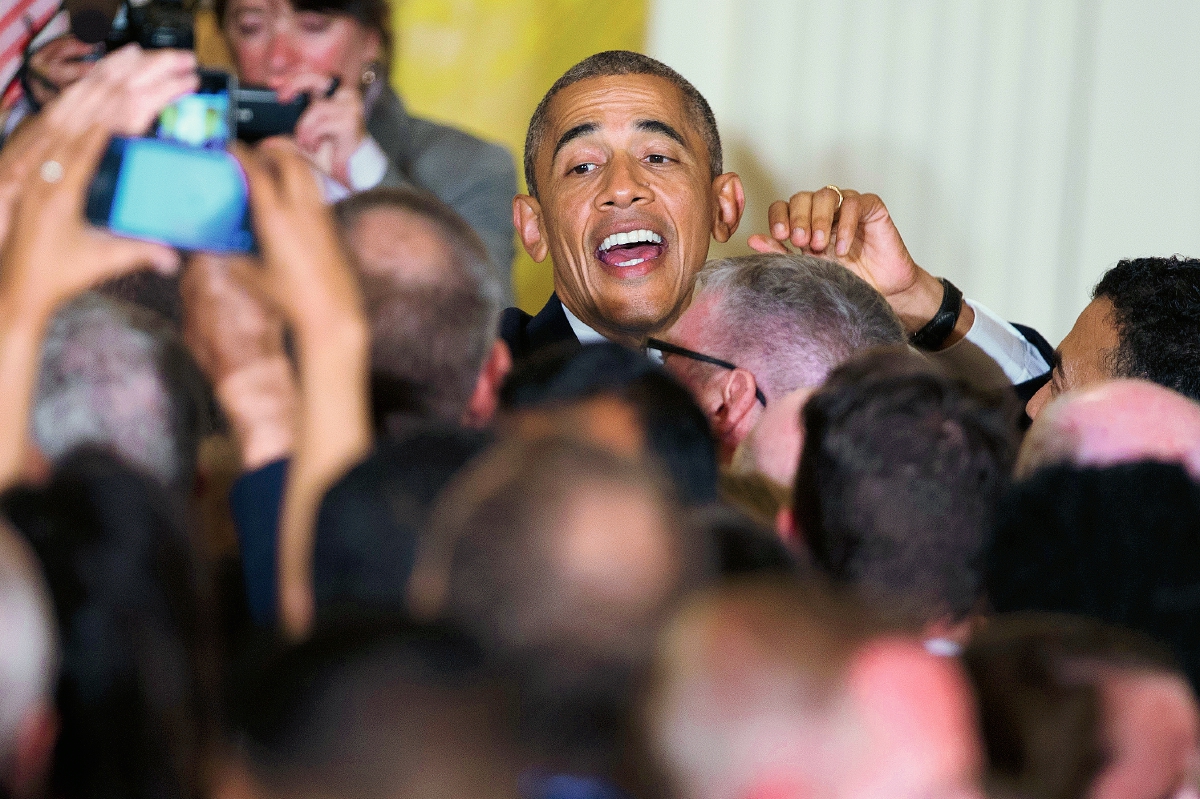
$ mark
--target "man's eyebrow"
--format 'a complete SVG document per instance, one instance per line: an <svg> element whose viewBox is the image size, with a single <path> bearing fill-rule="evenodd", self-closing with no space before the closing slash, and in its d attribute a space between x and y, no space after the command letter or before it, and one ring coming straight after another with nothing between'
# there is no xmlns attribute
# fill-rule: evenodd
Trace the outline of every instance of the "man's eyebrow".
<svg viewBox="0 0 1200 799"><path fill-rule="evenodd" d="M683 137L675 128L668 124L659 120L649 119L644 120L639 120L635 123L637 129L646 132L660 133L667 136L682 145L687 146Z"/></svg>
<svg viewBox="0 0 1200 799"><path fill-rule="evenodd" d="M561 136L557 142L552 155L552 161L556 158L561 149L572 140L595 132L599 127L594 123L583 123L572 128L567 131Z"/></svg>
<svg viewBox="0 0 1200 799"><path fill-rule="evenodd" d="M1053 371L1062 372L1063 364L1063 360L1061 350L1055 349L1051 357L1050 362L1051 370Z"/></svg>

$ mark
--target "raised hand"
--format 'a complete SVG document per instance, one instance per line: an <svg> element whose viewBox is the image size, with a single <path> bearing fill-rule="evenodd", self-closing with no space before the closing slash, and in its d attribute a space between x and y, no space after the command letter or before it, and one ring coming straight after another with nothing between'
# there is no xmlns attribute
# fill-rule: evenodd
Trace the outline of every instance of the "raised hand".
<svg viewBox="0 0 1200 799"><path fill-rule="evenodd" d="M331 96L326 96L331 85L331 78L307 73L296 76L279 90L280 98L285 102L300 93L308 93L312 99L297 123L294 138L299 148L322 171L350 189L349 159L367 137L365 107L362 94L355 85L341 84Z"/></svg>
<svg viewBox="0 0 1200 799"><path fill-rule="evenodd" d="M368 334L357 283L339 243L331 215L312 170L298 149L286 140L265 141L256 151L237 150L249 183L251 209L262 257L260 264L234 263L230 271L276 308L291 329L297 348L299 385L295 447L281 516L278 551L280 616L288 633L301 636L312 622L313 610L311 579L313 528L320 499L332 483L367 452L371 442L368 403Z"/></svg>
<svg viewBox="0 0 1200 799"><path fill-rule="evenodd" d="M883 202L876 194L861 194L855 190L826 187L817 191L796 193L787 201L775 201L768 210L769 235L756 234L749 238L750 247L760 252L789 252L788 244L801 251L835 260L852 271L875 288L886 298L910 333L917 331L938 313L944 290L939 280L915 263ZM965 303L955 334L946 344L956 342L971 326L974 312Z"/></svg>

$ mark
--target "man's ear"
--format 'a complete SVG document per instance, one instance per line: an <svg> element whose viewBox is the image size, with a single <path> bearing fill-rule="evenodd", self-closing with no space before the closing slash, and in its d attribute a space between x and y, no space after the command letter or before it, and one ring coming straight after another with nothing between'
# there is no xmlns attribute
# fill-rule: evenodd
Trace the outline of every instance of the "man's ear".
<svg viewBox="0 0 1200 799"><path fill-rule="evenodd" d="M500 388L512 367L512 357L506 344L500 340L493 342L492 349L482 367L466 410L463 415L462 422L465 427L480 429L490 426L498 409Z"/></svg>
<svg viewBox="0 0 1200 799"><path fill-rule="evenodd" d="M539 201L530 195L518 194L513 198L513 224L519 235L526 251L535 262L542 263L547 256L548 247L544 230L542 226L542 213Z"/></svg>
<svg viewBox="0 0 1200 799"><path fill-rule="evenodd" d="M727 242L737 230L745 208L745 192L740 178L736 173L728 172L719 176L713 181L712 190L717 205L713 223L712 235L715 240L721 243Z"/></svg>

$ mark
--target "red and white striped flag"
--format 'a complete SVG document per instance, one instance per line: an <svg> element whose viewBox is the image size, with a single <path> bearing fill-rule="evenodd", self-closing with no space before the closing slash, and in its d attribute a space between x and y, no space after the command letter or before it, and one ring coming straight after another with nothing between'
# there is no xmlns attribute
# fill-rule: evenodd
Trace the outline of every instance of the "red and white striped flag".
<svg viewBox="0 0 1200 799"><path fill-rule="evenodd" d="M0 101L0 107L8 107L20 95L19 85L10 85L20 66L23 52L33 35L43 30L61 7L61 0L0 0L0 93L7 89ZM53 35L66 31L66 21L55 20L54 28L62 27L61 31L54 31Z"/></svg>

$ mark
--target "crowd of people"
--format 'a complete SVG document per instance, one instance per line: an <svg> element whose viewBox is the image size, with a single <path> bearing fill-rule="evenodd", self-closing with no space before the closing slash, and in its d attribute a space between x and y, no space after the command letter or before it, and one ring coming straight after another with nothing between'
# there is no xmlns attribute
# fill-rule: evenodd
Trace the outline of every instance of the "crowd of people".
<svg viewBox="0 0 1200 799"><path fill-rule="evenodd" d="M1124 259L1111 268L1058 348L918 266L879 196L828 184L773 203L766 220L747 220L740 177L724 169L718 124L705 98L680 74L644 54L614 50L587 57L551 85L529 122L522 194L505 150L409 115L384 79L392 47L386 0L229 0L216 8L241 81L314 96L294 134L232 149L245 175L257 248L251 256L189 251L116 235L85 221L86 192L111 137L143 135L166 106L199 85L193 53L127 46L105 55L66 34L27 59L28 98L5 127L0 176L0 793L15 799L1074 799L1200 798L1200 264L1183 256ZM510 306L514 233L530 256L553 270L555 292L536 316ZM745 223L753 254L708 260L711 241L729 242Z"/></svg>

